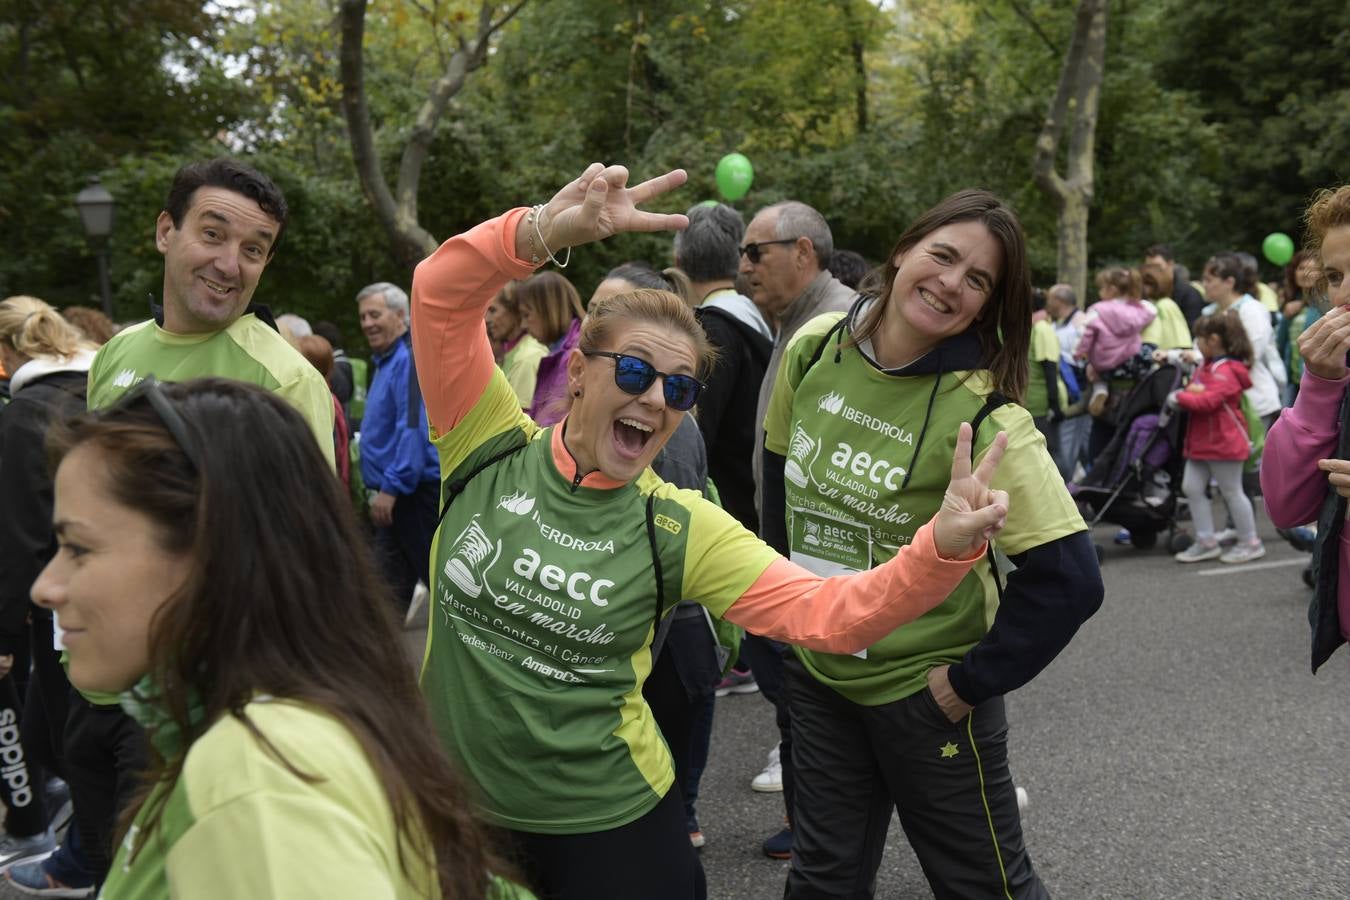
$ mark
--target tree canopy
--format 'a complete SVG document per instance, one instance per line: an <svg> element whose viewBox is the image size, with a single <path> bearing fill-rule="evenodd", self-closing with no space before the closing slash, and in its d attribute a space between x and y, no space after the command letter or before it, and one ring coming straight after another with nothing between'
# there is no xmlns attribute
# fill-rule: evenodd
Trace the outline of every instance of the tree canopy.
<svg viewBox="0 0 1350 900"><path fill-rule="evenodd" d="M640 175L683 165L691 181L665 204L679 210L715 196L716 160L734 150L749 156L757 172L751 192L734 204L746 214L783 198L804 200L827 215L839 246L882 261L909 219L952 190L979 185L1008 198L1022 216L1038 281L1056 277L1057 211L1033 179L1033 154L1074 28L1076 0L530 0L492 36L481 65L468 73L433 124L416 190L415 223L437 241L512 206L540 201L591 161L623 162ZM238 154L273 176L288 194L294 218L257 295L273 307L354 327L354 293L368 281L408 281L407 248L394 246L360 183L342 106L340 0L143 0L2 0L0 9L0 217L8 251L0 259L0 293L33 293L60 305L88 301L98 284L72 201L89 176L99 174L118 202L112 268L118 317L141 318L162 277L150 233L173 172L181 162L218 154ZM1193 266L1220 248L1256 249L1270 230L1300 236L1298 215L1313 190L1350 178L1350 6L1326 0L1273 10L1252 0L1111 0L1086 250L1089 267L1138 259L1147 244L1166 240ZM377 166L389 185L397 185L405 149L436 82L484 7L478 0L376 0L364 12L364 84ZM581 253L568 273L585 297L606 268L631 258L669 264L670 237L640 234Z"/></svg>

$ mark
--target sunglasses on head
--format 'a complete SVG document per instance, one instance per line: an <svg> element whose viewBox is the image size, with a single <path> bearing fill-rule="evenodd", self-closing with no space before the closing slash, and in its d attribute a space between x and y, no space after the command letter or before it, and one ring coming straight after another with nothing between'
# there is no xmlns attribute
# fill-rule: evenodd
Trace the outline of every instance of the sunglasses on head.
<svg viewBox="0 0 1350 900"><path fill-rule="evenodd" d="M163 424L195 470L201 471L200 460L196 451L197 444L190 436L190 430L187 423L164 392L161 383L152 375L147 375L118 402L123 407L131 405L139 399L145 399Z"/></svg>
<svg viewBox="0 0 1350 900"><path fill-rule="evenodd" d="M739 252L747 257L751 264L758 264L762 257L762 248L769 245L782 244L794 244L797 239L781 239L755 242L751 242L739 248Z"/></svg>
<svg viewBox="0 0 1350 900"><path fill-rule="evenodd" d="M583 351L584 356L609 358L615 361L615 384L627 394L640 395L646 392L659 376L662 380L663 397L667 406L678 411L687 411L695 405L705 385L693 376L677 374L669 374L657 371L652 364L640 358L619 353L602 351Z"/></svg>

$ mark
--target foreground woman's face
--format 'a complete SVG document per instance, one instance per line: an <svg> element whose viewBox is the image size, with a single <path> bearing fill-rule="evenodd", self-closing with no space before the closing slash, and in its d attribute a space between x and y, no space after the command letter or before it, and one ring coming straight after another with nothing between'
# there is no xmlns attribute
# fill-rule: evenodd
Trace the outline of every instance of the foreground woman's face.
<svg viewBox="0 0 1350 900"><path fill-rule="evenodd" d="M631 481L651 464L685 414L666 405L662 379L658 377L640 396L626 393L615 384L615 360L604 357L583 357L578 349L568 367L573 383L583 394L575 400L566 433L567 443L578 463L620 481ZM636 321L617 327L609 345L600 349L636 357L671 375L697 375L697 355L690 339L678 331L658 323Z"/></svg>
<svg viewBox="0 0 1350 900"><path fill-rule="evenodd" d="M153 613L184 583L190 568L188 555L165 552L150 518L116 501L104 487L104 452L88 444L79 446L62 461L55 480L54 525L60 549L32 586L33 601L55 612L70 656L69 678L76 687L88 691L120 692L132 686L148 669L148 634Z"/></svg>
<svg viewBox="0 0 1350 900"><path fill-rule="evenodd" d="M1350 304L1350 263L1350 225L1342 225L1329 230L1323 239L1321 249L1322 269L1328 285L1328 298L1330 307L1341 306Z"/></svg>

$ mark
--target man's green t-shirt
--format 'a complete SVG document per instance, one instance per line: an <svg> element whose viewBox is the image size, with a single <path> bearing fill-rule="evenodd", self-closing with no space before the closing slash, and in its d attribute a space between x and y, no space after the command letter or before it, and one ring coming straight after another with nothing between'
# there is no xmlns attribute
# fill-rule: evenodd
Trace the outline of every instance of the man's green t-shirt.
<svg viewBox="0 0 1350 900"><path fill-rule="evenodd" d="M788 347L774 389L765 425L767 450L785 456L786 521L792 560L823 576L862 571L891 558L940 507L949 478L959 423L972 421L993 389L987 371L970 368L931 371L932 354L900 373L883 371L844 335L834 337L814 365L809 364L823 337L842 316L834 313L808 322ZM804 665L818 680L860 705L878 705L904 698L924 688L930 667L958 662L990 629L999 598L989 565L977 565L942 604L856 655L839 655L794 648ZM992 486L1009 492L1008 522L993 545L1001 566L1012 567L1010 557L1086 528L1027 410L1010 403L995 407L975 435L974 452L978 461L1000 430L1008 434L1008 447Z"/></svg>
<svg viewBox="0 0 1350 900"><path fill-rule="evenodd" d="M1068 405L1067 389L1060 374L1059 367L1061 352L1059 341L1052 324L1046 320L1034 322L1031 331L1029 384L1024 405L1033 417L1044 417L1050 412L1043 362L1051 362L1054 366L1056 388L1058 392L1059 410L1064 411Z"/></svg>

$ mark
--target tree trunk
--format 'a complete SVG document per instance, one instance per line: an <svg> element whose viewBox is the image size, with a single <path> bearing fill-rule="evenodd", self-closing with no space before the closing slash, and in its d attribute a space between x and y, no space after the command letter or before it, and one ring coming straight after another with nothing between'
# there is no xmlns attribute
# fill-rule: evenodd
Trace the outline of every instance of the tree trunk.
<svg viewBox="0 0 1350 900"><path fill-rule="evenodd" d="M1058 280L1071 286L1080 297L1085 296L1087 276L1088 218L1094 190L1095 135L1104 67L1107 20L1107 0L1080 0L1076 16L1074 33L1062 67L1057 90L1036 145L1033 166L1036 183L1054 201L1058 216ZM1070 130L1063 175L1056 170L1060 141L1066 127Z"/></svg>
<svg viewBox="0 0 1350 900"><path fill-rule="evenodd" d="M393 256L409 272L438 246L437 239L419 224L417 203L421 171L429 152L438 122L450 100L461 90L469 74L486 63L489 43L494 34L521 10L528 0L517 0L498 13L502 4L481 0L475 36L470 40L461 35L442 75L435 81L416 116L401 155L396 185L392 191L381 167L364 87L364 23L368 0L340 0L342 103L357 172L364 192L388 238Z"/></svg>

